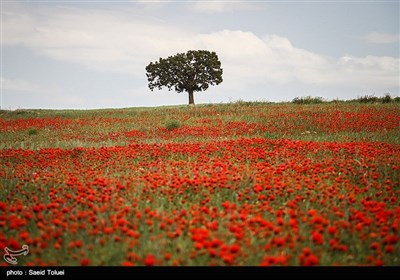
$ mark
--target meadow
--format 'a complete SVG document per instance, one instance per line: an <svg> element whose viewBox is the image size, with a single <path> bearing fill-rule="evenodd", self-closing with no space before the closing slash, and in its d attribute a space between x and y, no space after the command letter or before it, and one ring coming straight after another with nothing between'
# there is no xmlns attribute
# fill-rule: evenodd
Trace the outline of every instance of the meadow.
<svg viewBox="0 0 400 280"><path fill-rule="evenodd" d="M237 102L229 104L95 110L30 110L0 111L0 248L20 249L25 244L29 246L29 254L18 258L20 265L145 266L198 266L319 265L328 266L379 265L400 266L400 171L400 104L324 103L320 104L260 103ZM9 265L3 260L0 265Z"/></svg>

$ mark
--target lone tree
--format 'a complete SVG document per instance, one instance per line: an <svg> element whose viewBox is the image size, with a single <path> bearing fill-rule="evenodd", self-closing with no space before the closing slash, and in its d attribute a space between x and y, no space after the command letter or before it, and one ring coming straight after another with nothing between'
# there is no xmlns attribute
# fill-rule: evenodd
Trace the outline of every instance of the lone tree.
<svg viewBox="0 0 400 280"><path fill-rule="evenodd" d="M194 97L193 93L196 91L204 91L211 85L218 85L223 81L222 76L223 71L221 67L221 64L216 53L204 50L191 50L186 53L179 53L166 59L160 58L159 61L151 62L146 68L149 87L152 91L156 88L161 89L164 85L169 90L173 89L178 92L188 91L189 99L189 104L194 104Z"/></svg>

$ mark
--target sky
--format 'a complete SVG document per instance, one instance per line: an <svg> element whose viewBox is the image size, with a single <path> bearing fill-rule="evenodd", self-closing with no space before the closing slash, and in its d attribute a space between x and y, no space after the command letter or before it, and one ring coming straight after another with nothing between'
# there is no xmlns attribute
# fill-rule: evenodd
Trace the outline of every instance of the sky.
<svg viewBox="0 0 400 280"><path fill-rule="evenodd" d="M382 96L386 93L399 97L400 79L400 44L399 1L11 1L1 0L1 109L83 109L139 107L188 104L188 94L165 90L149 91L145 68L152 61L190 50L207 50L216 52L222 64L223 72L223 82L202 92L195 92L195 103L223 103L239 101L291 101L294 97L309 96L318 96L327 100L338 99L351 99L366 95Z"/></svg>

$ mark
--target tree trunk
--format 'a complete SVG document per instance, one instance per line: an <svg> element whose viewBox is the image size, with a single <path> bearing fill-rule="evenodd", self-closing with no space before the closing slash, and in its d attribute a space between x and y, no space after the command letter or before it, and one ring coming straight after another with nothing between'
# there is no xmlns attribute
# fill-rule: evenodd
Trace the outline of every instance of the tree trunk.
<svg viewBox="0 0 400 280"><path fill-rule="evenodd" d="M189 97L189 105L194 105L194 99L193 90L189 90L191 91L188 91Z"/></svg>

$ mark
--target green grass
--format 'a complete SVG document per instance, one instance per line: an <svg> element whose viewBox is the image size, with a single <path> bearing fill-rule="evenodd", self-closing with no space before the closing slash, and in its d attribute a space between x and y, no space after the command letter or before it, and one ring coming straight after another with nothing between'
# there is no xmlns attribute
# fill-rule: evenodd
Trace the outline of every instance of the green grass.
<svg viewBox="0 0 400 280"><path fill-rule="evenodd" d="M362 141L394 143L400 144L400 130L399 125L394 129L387 130L378 128L373 131L362 129L355 131L351 129L340 131L329 131L329 128L321 130L324 126L329 126L329 118L317 126L314 120L327 114L335 117L336 112L351 113L361 113L365 111L377 112L375 117L385 119L385 112L400 115L400 103L375 104L339 103L304 104L253 102L238 102L226 104L212 104L198 105L194 107L182 106L169 106L146 108L103 109L95 110L34 110L0 111L0 119L6 122L29 120L55 119L60 123L53 126L45 124L41 127L27 127L23 129L0 130L0 149L11 148L38 149L48 147L71 148L78 146L89 147L96 147L128 144L132 141L145 143L164 142L206 141L221 138L215 135L206 138L182 135L166 140L158 137L157 129L166 128L169 132L181 126L190 127L204 126L212 128L221 128L231 122L242 122L259 124L267 128L267 131L254 131L236 136L232 135L227 138L246 137L255 137L275 139L282 138L310 141L328 141L333 142ZM142 131L147 137L136 138L126 137L125 133L133 130Z"/></svg>
<svg viewBox="0 0 400 280"><path fill-rule="evenodd" d="M181 123L177 120L170 120L166 122L165 128L169 131L171 131L180 127L181 125Z"/></svg>

